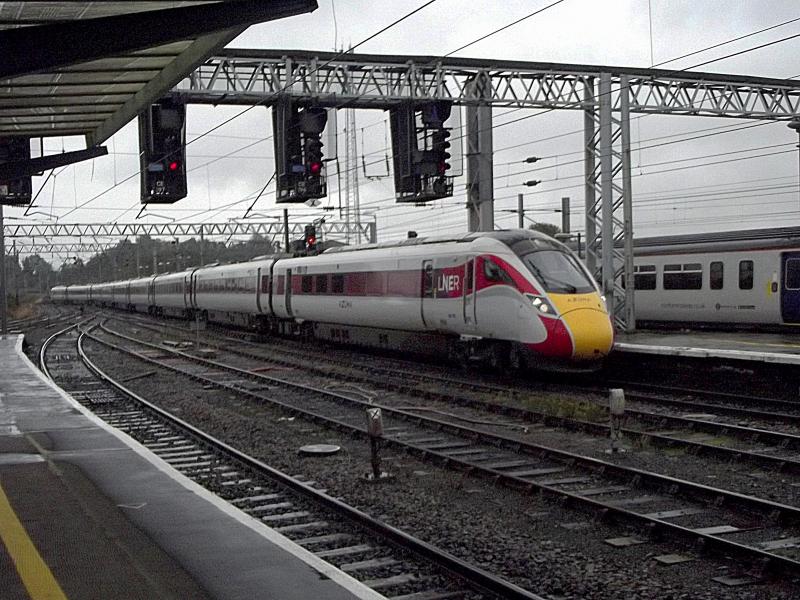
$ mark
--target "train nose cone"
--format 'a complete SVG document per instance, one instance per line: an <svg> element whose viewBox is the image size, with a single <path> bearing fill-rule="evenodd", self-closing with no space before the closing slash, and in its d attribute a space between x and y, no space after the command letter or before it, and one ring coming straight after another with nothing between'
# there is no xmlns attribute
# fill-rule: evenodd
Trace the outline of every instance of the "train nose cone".
<svg viewBox="0 0 800 600"><path fill-rule="evenodd" d="M572 359L577 360L596 360L601 359L608 355L613 345L613 328L603 301L597 292L584 294L551 294L550 298L561 315L561 319L570 333L573 345Z"/></svg>
<svg viewBox="0 0 800 600"><path fill-rule="evenodd" d="M579 360L601 359L609 354L613 344L613 330L609 316L605 311L592 308L578 308L562 314L562 318L571 334L573 342L573 358Z"/></svg>

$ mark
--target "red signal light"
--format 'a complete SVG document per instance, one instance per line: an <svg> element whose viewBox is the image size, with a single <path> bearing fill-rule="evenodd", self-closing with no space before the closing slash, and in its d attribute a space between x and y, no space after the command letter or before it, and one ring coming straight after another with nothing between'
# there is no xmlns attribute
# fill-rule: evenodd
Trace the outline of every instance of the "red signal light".
<svg viewBox="0 0 800 600"><path fill-rule="evenodd" d="M313 247L316 243L316 238L313 236L309 236L306 240L307 246L309 247Z"/></svg>
<svg viewBox="0 0 800 600"><path fill-rule="evenodd" d="M178 161L171 161L168 166L168 170L171 171L177 171L180 165Z"/></svg>
<svg viewBox="0 0 800 600"><path fill-rule="evenodd" d="M318 175L321 173L322 163L320 162L315 162L317 161L310 163L309 168L310 173L313 175Z"/></svg>

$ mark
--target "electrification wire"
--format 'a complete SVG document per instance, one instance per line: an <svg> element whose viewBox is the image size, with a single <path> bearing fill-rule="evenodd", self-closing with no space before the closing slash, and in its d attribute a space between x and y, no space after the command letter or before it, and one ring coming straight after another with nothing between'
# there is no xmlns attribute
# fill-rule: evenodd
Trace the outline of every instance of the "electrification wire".
<svg viewBox="0 0 800 600"><path fill-rule="evenodd" d="M506 30L561 3L566 0L556 0L556 1L546 6L528 14L523 17L505 25L468 43L463 45L458 48L443 55L442 58L448 57L464 49L482 41L496 34Z"/></svg>
<svg viewBox="0 0 800 600"><path fill-rule="evenodd" d="M704 62L705 63L700 63L700 65L695 65L695 67L687 67L690 68L694 68L701 65L709 64L716 61L731 57L732 56L743 54L743 53L758 49L777 43L779 43L788 39L792 39L792 37L798 37L796 36L791 36L780 40L778 40L749 49L744 50L727 56L718 58L713 60ZM520 119L515 119L515 120L504 123L498 124L492 127L493 128L510 124L518 122L524 119L531 118L545 113L543 112L550 112L550 110L548 110L533 115L529 115ZM203 135L210 135L212 130L213 131L226 123L221 123L220 125L213 129L207 132ZM696 54L704 51L707 49L702 49L704 50L699 50L692 53L692 54ZM719 47L720 43L715 45L708 48ZM416 10L420 10L426 6L428 5L426 4ZM362 42L360 43L363 43L372 38L368 38ZM755 32L752 34L748 34L750 35L754 35L759 32ZM679 57L675 59L672 60L677 60L683 57ZM192 142L194 141L200 138L195 138ZM242 114L247 111L241 111L243 112L239 114ZM778 25L771 27L773 28L778 26L780 25ZM230 122L231 118L226 122ZM455 52L459 50L456 50L452 52ZM749 37L747 36L742 36L745 37ZM665 61L668 62L672 62L670 61ZM510 112L514 112L512 111L507 111ZM561 134L564 135L568 135L566 134ZM740 39L742 38L738 38L736 39ZM663 64L665 63L661 63L659 64ZM641 118L643 117L639 117L637 118ZM66 216L66 213L65 215L62 216ZM730 40L733 41L735 40ZM518 109L513 109L516 110ZM464 136L459 136L462 137ZM203 166L205 165L200 165Z"/></svg>
<svg viewBox="0 0 800 600"><path fill-rule="evenodd" d="M350 53L356 48L370 41L405 20L434 3L437 0L428 0L427 2L389 24L351 47L346 51L339 52L326 62L310 71L307 75L311 75L328 65L345 54ZM204 133L186 142L184 148L210 134L257 107L276 97L287 89L290 84L288 81L285 86L279 90L260 100L208 130ZM93 201L117 187L116 183L114 186L80 205L82 207ZM119 183L123 183L141 173L138 171ZM61 216L62 218L75 211L73 210ZM160 158L166 158L173 153L169 153Z"/></svg>
<svg viewBox="0 0 800 600"><path fill-rule="evenodd" d="M702 49L698 50L652 65L652 67L657 67L711 50L760 34L795 22L800 21L800 17L798 17L753 32L734 38L725 41Z"/></svg>

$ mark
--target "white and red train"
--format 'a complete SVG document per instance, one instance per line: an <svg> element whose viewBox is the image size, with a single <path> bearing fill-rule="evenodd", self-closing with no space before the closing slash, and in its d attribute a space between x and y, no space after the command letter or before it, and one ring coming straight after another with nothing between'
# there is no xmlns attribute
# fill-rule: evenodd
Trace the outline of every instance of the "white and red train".
<svg viewBox="0 0 800 600"><path fill-rule="evenodd" d="M599 289L585 267L565 245L537 232L515 230L468 234L454 238L414 238L398 242L329 249L317 255L297 257L279 256L260 257L245 263L211 266L120 282L52 288L51 297L54 302L86 303L160 315L199 317L209 321L263 329L282 334L302 333L323 340L458 358L484 358L495 364L579 370L598 368L613 346L613 328Z"/></svg>

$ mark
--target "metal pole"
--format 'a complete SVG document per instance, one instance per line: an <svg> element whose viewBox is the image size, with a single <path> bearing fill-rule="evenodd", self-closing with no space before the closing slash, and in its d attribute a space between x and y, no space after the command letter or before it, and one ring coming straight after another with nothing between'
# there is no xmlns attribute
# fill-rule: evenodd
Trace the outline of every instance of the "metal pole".
<svg viewBox="0 0 800 600"><path fill-rule="evenodd" d="M157 275L158 273L158 261L157 248L157 244L155 239L152 239L153 245L153 275Z"/></svg>
<svg viewBox="0 0 800 600"><path fill-rule="evenodd" d="M570 233L570 197L562 197L561 201L562 203L561 212L562 220L562 224L561 228L563 233Z"/></svg>
<svg viewBox="0 0 800 600"><path fill-rule="evenodd" d="M594 179L595 175L595 155L593 146L595 134L595 113L594 78L588 78L584 88L584 156L585 190L585 241L586 245L585 262L588 269L592 275L596 277L596 254L592 246L596 240L596 226L595 222L596 196Z"/></svg>
<svg viewBox="0 0 800 600"><path fill-rule="evenodd" d="M204 229L203 225L200 225L200 239L199 262L199 266L204 266Z"/></svg>
<svg viewBox="0 0 800 600"><path fill-rule="evenodd" d="M289 224L288 209L283 209L284 238L284 242L285 252L288 253L290 252L289 239Z"/></svg>
<svg viewBox="0 0 800 600"><path fill-rule="evenodd" d="M524 229L524 213L523 194L519 193L518 196L518 207L517 211L518 215L518 229Z"/></svg>
<svg viewBox="0 0 800 600"><path fill-rule="evenodd" d="M628 282L634 280L633 272L634 268L633 228L631 168L629 88L627 75L622 75L620 79L620 119L622 160L623 210L623 249L624 253L623 262L623 273L624 281ZM628 333L636 330L634 296L634 285L627 285L624 291L624 309L625 329Z"/></svg>
<svg viewBox="0 0 800 600"><path fill-rule="evenodd" d="M15 306L19 307L19 272L20 270L18 254L16 247L16 240L12 240L12 254L14 258L14 267L13 271L14 279L14 290Z"/></svg>
<svg viewBox="0 0 800 600"><path fill-rule="evenodd" d="M798 133L798 138L799 142L800 142L800 120L793 120L787 124L787 128L788 127L794 130ZM800 143L798 145L798 154L799 174L800 172Z"/></svg>
<svg viewBox="0 0 800 600"><path fill-rule="evenodd" d="M141 238L136 238L136 272L134 278L140 277L141 271L141 258L140 254L141 248L141 243L140 245Z"/></svg>
<svg viewBox="0 0 800 600"><path fill-rule="evenodd" d="M8 333L7 305L6 270L6 257L4 233L4 227L3 204L0 202L0 291L0 334L5 335Z"/></svg>
<svg viewBox="0 0 800 600"><path fill-rule="evenodd" d="M485 103L477 105L468 104L466 108L467 174L467 202L469 231L494 231L493 164L492 106ZM479 100L491 99L492 93L491 80L487 73L481 72L466 85L469 95Z"/></svg>
<svg viewBox="0 0 800 600"><path fill-rule="evenodd" d="M614 206L612 140L612 113L611 78L610 73L601 73L599 88L600 145L601 181L601 212L602 216L601 249L601 258L602 270L601 287L607 301L609 312L612 316L616 314L616 299L614 295L614 250L613 227L613 210Z"/></svg>

